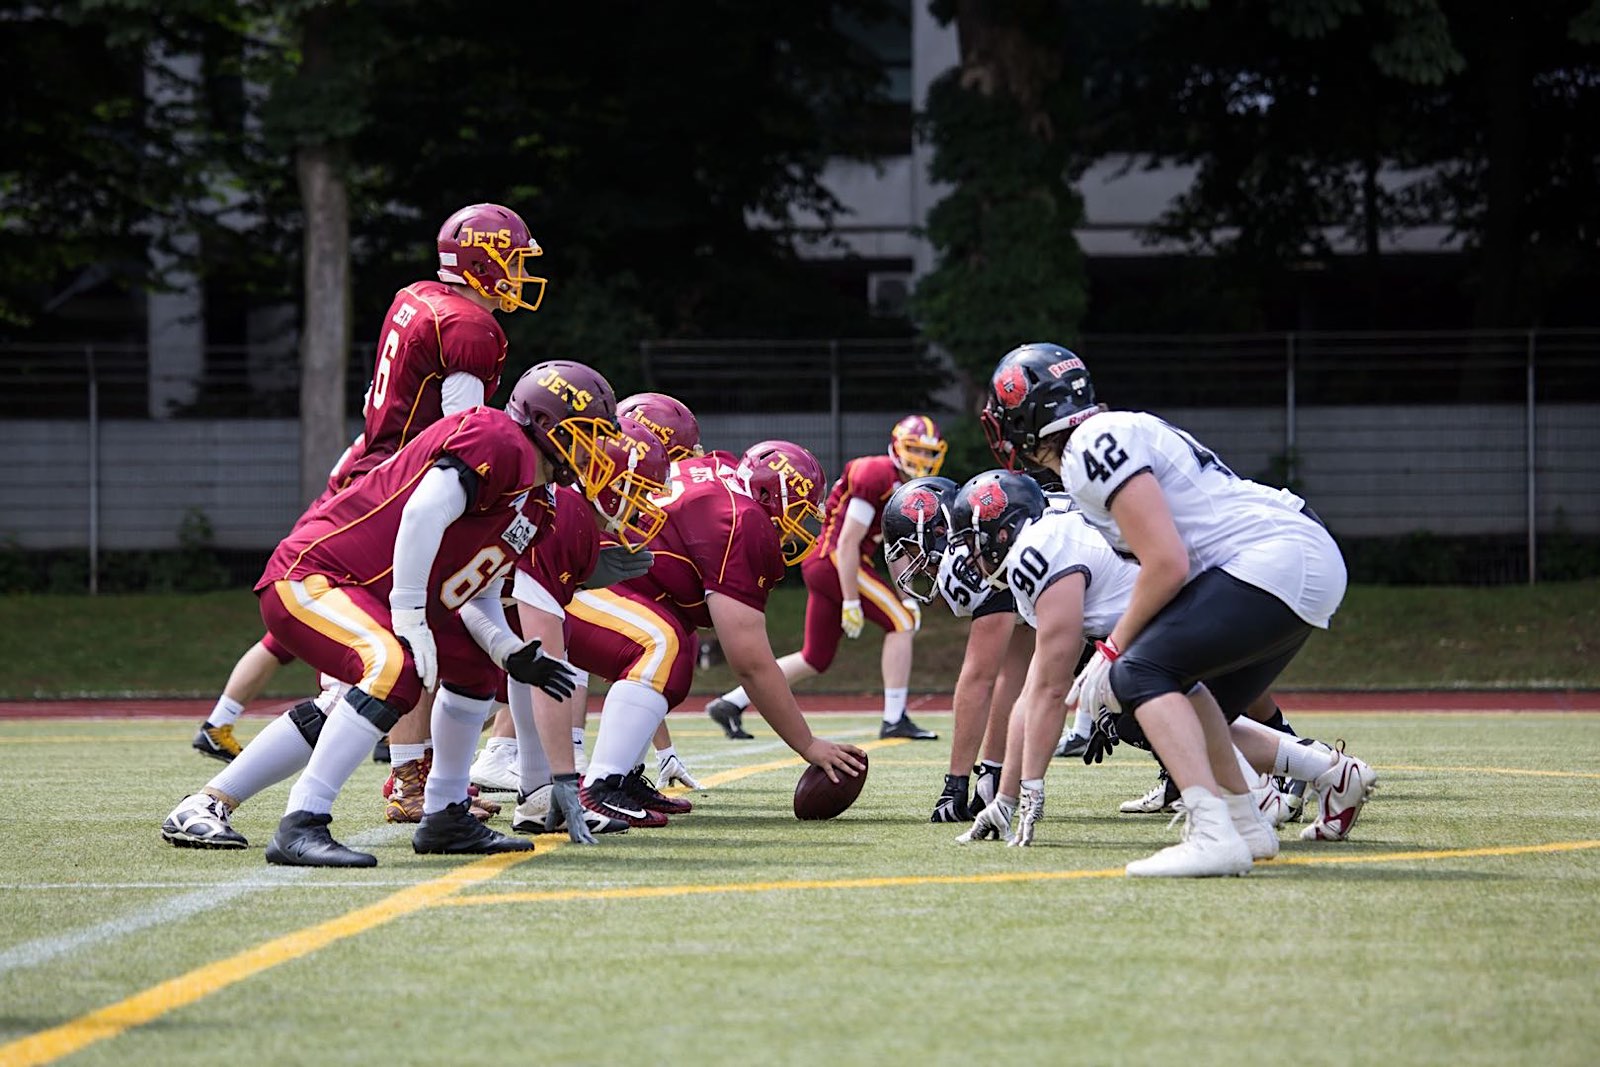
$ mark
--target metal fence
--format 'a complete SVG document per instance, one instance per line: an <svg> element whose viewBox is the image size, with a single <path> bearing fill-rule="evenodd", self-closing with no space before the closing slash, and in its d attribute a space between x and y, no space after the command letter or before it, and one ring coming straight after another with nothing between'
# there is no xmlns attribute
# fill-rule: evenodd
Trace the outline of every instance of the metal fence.
<svg viewBox="0 0 1600 1067"><path fill-rule="evenodd" d="M1304 492L1343 541L1431 537L1478 543L1483 559L1473 581L1531 581L1540 573L1541 545L1600 534L1600 330L1383 334L1290 334L1168 337L1090 336L1080 343L1102 399L1116 407L1151 410L1192 431L1240 472ZM179 354L103 346L0 346L0 426L14 470L0 489L0 541L25 550L149 550L175 547L184 516L205 515L218 548L256 551L270 548L298 515L297 370L292 350L238 347ZM894 419L911 409L935 411L965 445L947 473L961 478L983 459L963 398L968 394L947 362L916 340L646 342L605 371L677 395L697 411L708 444L738 450L756 440L782 436L813 448L831 475L850 456L879 452ZM353 350L347 391L354 416L370 366L365 344Z"/></svg>

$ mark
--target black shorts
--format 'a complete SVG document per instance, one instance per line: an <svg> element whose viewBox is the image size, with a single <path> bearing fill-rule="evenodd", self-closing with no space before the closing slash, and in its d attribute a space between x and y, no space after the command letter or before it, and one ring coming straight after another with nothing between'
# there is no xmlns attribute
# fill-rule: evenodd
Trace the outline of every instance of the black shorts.
<svg viewBox="0 0 1600 1067"><path fill-rule="evenodd" d="M1307 640L1313 628L1274 595L1213 567L1193 579L1152 620L1113 664L1109 679L1125 713L1169 692L1187 693L1198 681L1206 684L1231 722L1269 687Z"/></svg>

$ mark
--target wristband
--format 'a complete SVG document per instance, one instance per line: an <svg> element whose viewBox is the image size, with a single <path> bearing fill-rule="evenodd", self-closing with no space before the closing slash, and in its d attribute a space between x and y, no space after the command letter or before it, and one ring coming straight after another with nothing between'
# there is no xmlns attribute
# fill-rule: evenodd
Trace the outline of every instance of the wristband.
<svg viewBox="0 0 1600 1067"><path fill-rule="evenodd" d="M1108 636L1104 641L1096 640L1096 648L1104 657L1109 662L1113 662L1119 657L1121 653Z"/></svg>

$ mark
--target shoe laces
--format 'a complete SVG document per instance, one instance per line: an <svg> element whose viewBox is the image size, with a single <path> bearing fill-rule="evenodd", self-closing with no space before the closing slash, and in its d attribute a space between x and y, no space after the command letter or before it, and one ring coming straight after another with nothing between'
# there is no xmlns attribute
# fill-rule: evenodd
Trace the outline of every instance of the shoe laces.
<svg viewBox="0 0 1600 1067"><path fill-rule="evenodd" d="M1174 802L1174 814L1168 825L1168 830L1182 821L1179 837L1181 842L1188 842L1193 825L1191 819L1191 808L1180 799Z"/></svg>

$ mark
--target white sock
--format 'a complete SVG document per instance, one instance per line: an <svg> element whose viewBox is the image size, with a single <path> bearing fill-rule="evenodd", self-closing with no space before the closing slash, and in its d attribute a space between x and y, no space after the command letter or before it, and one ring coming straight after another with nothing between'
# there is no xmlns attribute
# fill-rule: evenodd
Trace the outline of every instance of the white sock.
<svg viewBox="0 0 1600 1067"><path fill-rule="evenodd" d="M668 759L676 756L674 745L669 745L664 748L659 748L655 750L655 755L658 765Z"/></svg>
<svg viewBox="0 0 1600 1067"><path fill-rule="evenodd" d="M908 689L904 688L885 688L884 693L884 700L883 721L892 725L899 722L905 716Z"/></svg>
<svg viewBox="0 0 1600 1067"><path fill-rule="evenodd" d="M991 760L981 759L977 766L983 768L991 770L996 773L1000 772L1002 768L1002 764Z"/></svg>
<svg viewBox="0 0 1600 1067"><path fill-rule="evenodd" d="M491 736L486 743L486 749L491 752L507 748L511 749L514 757L518 748L518 738L512 737Z"/></svg>
<svg viewBox="0 0 1600 1067"><path fill-rule="evenodd" d="M1330 769L1336 760L1336 755L1333 750L1324 744L1307 739L1284 735L1280 741L1274 763L1274 774L1285 775L1293 780L1313 781L1320 775Z"/></svg>
<svg viewBox="0 0 1600 1067"><path fill-rule="evenodd" d="M508 687L508 705L517 737L516 756L518 768L518 792L525 795L551 782L553 778L548 758L539 735L533 706L532 687L528 684L512 680Z"/></svg>
<svg viewBox="0 0 1600 1067"><path fill-rule="evenodd" d="M1181 791L1180 796L1184 805L1192 811L1196 810L1209 803L1221 802L1219 797L1203 787L1197 786L1191 786Z"/></svg>
<svg viewBox="0 0 1600 1067"><path fill-rule="evenodd" d="M270 786L286 780L305 768L313 750L287 713L283 713L268 723L238 757L227 764L207 785L207 789L223 793L237 803L242 803Z"/></svg>
<svg viewBox="0 0 1600 1067"><path fill-rule="evenodd" d="M421 743L415 744L396 744L390 743L391 767L398 767L405 763L423 759L427 750L432 747L431 738Z"/></svg>
<svg viewBox="0 0 1600 1067"><path fill-rule="evenodd" d="M221 726L230 725L236 722L243 712L243 705L238 701L224 694L219 697L214 707L206 719L206 724L214 726Z"/></svg>
<svg viewBox="0 0 1600 1067"><path fill-rule="evenodd" d="M589 767L584 779L586 785L607 776L626 774L635 766L637 757L643 752L668 711L666 697L639 682L624 680L613 683L606 695L599 729Z"/></svg>
<svg viewBox="0 0 1600 1067"><path fill-rule="evenodd" d="M573 727L571 732L572 742L575 747L582 748L585 742L585 731L583 727Z"/></svg>
<svg viewBox="0 0 1600 1067"><path fill-rule="evenodd" d="M746 709L750 705L751 700L744 687L739 687L732 691L724 694L721 699L733 704L741 709Z"/></svg>
<svg viewBox="0 0 1600 1067"><path fill-rule="evenodd" d="M424 815L442 811L447 805L467 801L471 765L483 724L493 712L493 699L474 699L441 688L435 697L431 721L434 755L424 794Z"/></svg>
<svg viewBox="0 0 1600 1067"><path fill-rule="evenodd" d="M1044 782L1043 778L1025 779L1021 780L1020 784L1023 789L1036 791L1042 790Z"/></svg>
<svg viewBox="0 0 1600 1067"><path fill-rule="evenodd" d="M290 791L286 814L301 811L317 814L331 814L333 802L343 785L359 766L370 757L371 750L383 734L374 724L362 716L346 701L340 701L329 715L305 769Z"/></svg>
<svg viewBox="0 0 1600 1067"><path fill-rule="evenodd" d="M1093 729L1093 719L1086 707L1080 702L1075 714L1071 730L1072 734L1078 737L1088 737Z"/></svg>

